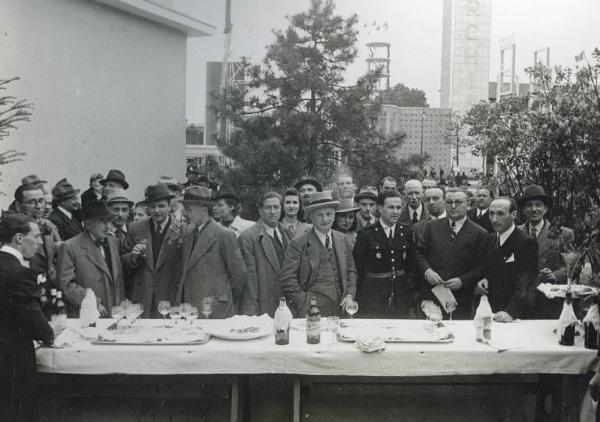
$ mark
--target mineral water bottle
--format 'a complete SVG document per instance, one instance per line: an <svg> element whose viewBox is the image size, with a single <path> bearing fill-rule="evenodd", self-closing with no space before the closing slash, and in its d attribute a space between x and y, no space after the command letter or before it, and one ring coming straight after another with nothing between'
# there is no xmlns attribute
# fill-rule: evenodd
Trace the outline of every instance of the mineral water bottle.
<svg viewBox="0 0 600 422"><path fill-rule="evenodd" d="M317 306L317 301L316 297L312 297L310 302L311 304L308 313L306 317L306 323L307 343L312 344L316 344L320 343L321 319L321 314L319 309Z"/></svg>
<svg viewBox="0 0 600 422"><path fill-rule="evenodd" d="M491 331L492 319L493 313L487 297L486 295L482 295L474 319L474 323L476 330L476 340L479 342L486 342L491 340Z"/></svg>
<svg viewBox="0 0 600 422"><path fill-rule="evenodd" d="M289 344L289 332L292 319L293 319L292 314L287 305L285 297L280 298L280 303L274 315L274 329L275 343L278 345L285 345Z"/></svg>
<svg viewBox="0 0 600 422"><path fill-rule="evenodd" d="M565 298L562 311L559 320L559 333L560 337L559 344L566 346L573 346L575 337L575 326L577 322L577 319L574 312L572 304L572 296L570 292L567 292Z"/></svg>

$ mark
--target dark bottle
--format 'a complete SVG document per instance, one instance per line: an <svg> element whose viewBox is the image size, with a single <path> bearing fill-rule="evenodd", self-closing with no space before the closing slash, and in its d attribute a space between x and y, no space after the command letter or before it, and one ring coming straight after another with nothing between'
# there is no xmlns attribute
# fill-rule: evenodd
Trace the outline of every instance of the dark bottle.
<svg viewBox="0 0 600 422"><path fill-rule="evenodd" d="M559 318L559 328L561 330L559 344L566 346L573 346L575 337L575 329L576 319L573 308L572 303L572 297L570 292L567 291L563 307L563 309ZM565 327L564 330L560 328Z"/></svg>
<svg viewBox="0 0 600 422"><path fill-rule="evenodd" d="M594 303L590 307L588 311L586 316L583 321L584 329L584 346L589 349L598 349L598 332L596 329L597 324L600 323L600 316L598 304L598 298L594 298Z"/></svg>
<svg viewBox="0 0 600 422"><path fill-rule="evenodd" d="M316 297L312 297L310 301L311 304L308 313L306 317L306 324L307 344L316 344L320 343L321 319L321 314L319 309L317 305L317 301Z"/></svg>
<svg viewBox="0 0 600 422"><path fill-rule="evenodd" d="M58 290L56 294L56 303L53 309L52 308L52 313L51 320L67 319L67 316L66 308L65 304L62 299L62 291Z"/></svg>

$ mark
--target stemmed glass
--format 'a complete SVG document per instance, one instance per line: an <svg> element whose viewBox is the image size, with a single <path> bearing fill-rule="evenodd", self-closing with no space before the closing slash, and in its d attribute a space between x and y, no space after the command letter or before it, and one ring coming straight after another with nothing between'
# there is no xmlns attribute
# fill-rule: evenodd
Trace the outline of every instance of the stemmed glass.
<svg viewBox="0 0 600 422"><path fill-rule="evenodd" d="M170 311L170 315L171 319L175 320L175 324L177 324L177 320L181 318L181 310L180 306L173 306Z"/></svg>
<svg viewBox="0 0 600 422"><path fill-rule="evenodd" d="M163 319L164 324L165 322L165 327L167 326L166 323L166 317L169 313L171 310L171 305L169 301L160 301L158 304L157 308L158 312L162 315Z"/></svg>
<svg viewBox="0 0 600 422"><path fill-rule="evenodd" d="M213 313L212 306L214 299L213 295L208 297L204 297L201 302L201 312L205 317L206 319L210 318L208 317Z"/></svg>
<svg viewBox="0 0 600 422"><path fill-rule="evenodd" d="M190 303L182 303L180 306L180 318L183 319L187 319L190 317L189 316L191 305Z"/></svg>
<svg viewBox="0 0 600 422"><path fill-rule="evenodd" d="M350 316L351 319L353 319L353 315L358 311L358 302L354 300L350 300L346 302L346 311Z"/></svg>
<svg viewBox="0 0 600 422"><path fill-rule="evenodd" d="M187 316L190 321L190 322L193 326L193 321L198 318L198 308L195 306L190 306L188 312Z"/></svg>
<svg viewBox="0 0 600 422"><path fill-rule="evenodd" d="M449 314L449 320L452 321L452 315L455 310L456 310L457 305L455 301L447 301L445 305L446 309Z"/></svg>

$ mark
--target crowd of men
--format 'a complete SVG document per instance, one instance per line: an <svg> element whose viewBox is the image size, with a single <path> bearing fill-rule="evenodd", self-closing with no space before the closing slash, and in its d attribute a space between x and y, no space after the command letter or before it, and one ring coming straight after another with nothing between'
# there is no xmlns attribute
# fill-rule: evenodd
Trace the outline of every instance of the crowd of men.
<svg viewBox="0 0 600 422"><path fill-rule="evenodd" d="M314 296L323 315L342 315L348 301L359 301L359 316L366 318L422 318L421 301L430 299L459 319L472 318L480 295L487 294L497 321L508 322L516 318L558 318L561 304L544 299L535 289L539 282L565 283L567 272L559 254L574 242L572 229L552 228L546 216L553 202L540 186L528 186L521 198L495 197L492 189L480 186L473 195L462 189L440 186L432 179L406 181L401 188L394 177L384 177L377 186L363 186L357 189L350 174L339 175L332 191L323 190L321 182L308 175L283 192L266 192L256 199L260 218L255 222L240 218L240 199L232 192L217 190L209 179L192 174L185 184L165 175L146 188L143 200L135 203L127 196L129 185L122 170L110 170L105 177L98 173L91 175L89 189L81 194L65 177L48 190L48 183L35 175L25 177L15 191L13 203L3 218L24 216L39 226L41 242L31 257L22 257L15 242L27 237L27 233L13 233L3 237L0 252L12 254L37 274L45 274L50 284L64 292L70 315L75 317L88 288L95 292L101 316L110 316L111 308L126 298L144 305L144 318L158 317L157 304L165 299L174 304L185 302L198 306L208 298L212 303L212 318L224 318L236 314L273 315L283 295L297 317L304 316ZM454 296L456 306L445 302ZM525 219L518 224L517 215Z"/></svg>

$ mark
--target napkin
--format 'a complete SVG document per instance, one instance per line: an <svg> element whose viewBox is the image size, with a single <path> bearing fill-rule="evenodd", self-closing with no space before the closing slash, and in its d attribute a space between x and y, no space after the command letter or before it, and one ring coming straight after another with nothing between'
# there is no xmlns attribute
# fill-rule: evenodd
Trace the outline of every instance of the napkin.
<svg viewBox="0 0 600 422"><path fill-rule="evenodd" d="M430 290L436 297L441 304L444 309L447 313L449 312L445 305L452 302L457 306L457 302L451 290L443 285L438 284Z"/></svg>

